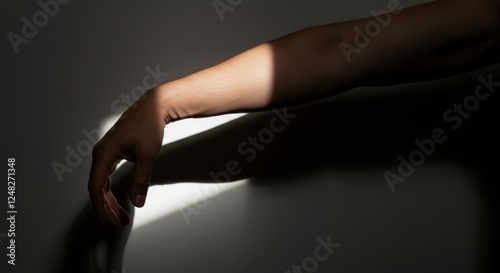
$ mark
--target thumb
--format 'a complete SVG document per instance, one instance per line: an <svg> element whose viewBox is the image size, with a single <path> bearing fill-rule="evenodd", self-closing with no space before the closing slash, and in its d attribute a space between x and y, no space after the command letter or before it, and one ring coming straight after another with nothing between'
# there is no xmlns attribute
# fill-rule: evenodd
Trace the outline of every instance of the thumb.
<svg viewBox="0 0 500 273"><path fill-rule="evenodd" d="M152 167L154 162L154 158L152 159L145 159L139 160L135 163L134 172L132 177L131 194L131 199L133 204L137 207L143 207L145 203L146 197L150 183L150 178Z"/></svg>

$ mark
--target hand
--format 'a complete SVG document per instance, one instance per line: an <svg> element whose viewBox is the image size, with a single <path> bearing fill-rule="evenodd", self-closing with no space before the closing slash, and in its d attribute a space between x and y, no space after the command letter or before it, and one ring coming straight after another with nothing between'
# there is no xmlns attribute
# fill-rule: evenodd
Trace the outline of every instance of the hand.
<svg viewBox="0 0 500 273"><path fill-rule="evenodd" d="M135 163L131 184L130 195L133 204L138 208L144 205L150 181L151 170L162 144L164 127L168 121L166 111L160 104L160 89L154 89L147 92L133 105L128 109L114 125L94 147L92 164L88 186L90 197L95 211L102 225L106 227L109 221L115 228L119 228L123 225L127 225L130 221L129 215L118 203L111 189L111 176L115 170L118 163L124 159Z"/></svg>

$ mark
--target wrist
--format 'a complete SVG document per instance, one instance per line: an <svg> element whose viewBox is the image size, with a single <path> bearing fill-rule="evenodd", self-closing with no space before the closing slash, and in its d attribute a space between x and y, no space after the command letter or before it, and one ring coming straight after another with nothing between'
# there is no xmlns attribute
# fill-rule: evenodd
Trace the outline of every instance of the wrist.
<svg viewBox="0 0 500 273"><path fill-rule="evenodd" d="M194 115L187 110L187 105L188 106L186 98L182 98L182 92L177 81L173 81L157 86L153 91L159 103L159 106L162 110L164 114L164 119L166 124L179 120L192 117Z"/></svg>

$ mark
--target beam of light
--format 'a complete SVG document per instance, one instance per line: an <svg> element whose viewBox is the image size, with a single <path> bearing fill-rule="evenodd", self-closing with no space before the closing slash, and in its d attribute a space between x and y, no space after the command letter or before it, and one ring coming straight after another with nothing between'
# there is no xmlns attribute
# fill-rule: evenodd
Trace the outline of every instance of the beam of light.
<svg viewBox="0 0 500 273"><path fill-rule="evenodd" d="M133 229L140 227L171 214L178 212L180 219L182 219L181 210L194 205L200 200L196 195L205 192L205 188L211 184L203 183L180 183L174 184L162 185L151 187L148 193L146 204L143 208L137 209L134 218ZM238 113L240 114L230 114L211 117L187 119L169 124L165 128L163 141L163 145L206 131L243 116L246 114ZM121 115L117 114L104 119L101 123L101 132L105 133L114 125ZM218 193L219 194L242 185L247 180L242 180L237 182L227 183L217 183ZM126 161L123 161L117 166L120 167ZM208 198L213 198L213 195Z"/></svg>
<svg viewBox="0 0 500 273"><path fill-rule="evenodd" d="M227 183L222 183L215 185L211 184L189 183L185 183L165 185L151 187L148 193L146 204L143 208L136 208L133 225L132 229L136 229L169 215L178 213L178 220L185 222L185 220L181 212L184 209L191 207L203 213L203 208L198 210L197 203L211 199L222 193L243 185L246 181L246 179L235 182ZM208 196L203 193L206 192L206 188L211 186L218 187L217 194ZM191 218L195 218L194 214Z"/></svg>

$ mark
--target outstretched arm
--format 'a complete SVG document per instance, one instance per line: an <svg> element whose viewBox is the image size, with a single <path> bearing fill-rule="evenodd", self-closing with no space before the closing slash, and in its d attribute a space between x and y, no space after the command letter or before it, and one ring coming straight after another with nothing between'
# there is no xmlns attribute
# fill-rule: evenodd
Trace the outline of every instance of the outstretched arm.
<svg viewBox="0 0 500 273"><path fill-rule="evenodd" d="M212 115L235 111L259 109L285 103L291 104L331 95L356 86L389 84L437 78L470 70L500 60L492 58L500 43L500 20L499 11L492 2L479 0L442 0L410 8L394 10L376 17L309 28L255 47L223 63L162 86L158 87L171 121L187 117ZM400 4L394 4L394 8L405 8Z"/></svg>
<svg viewBox="0 0 500 273"><path fill-rule="evenodd" d="M388 14L377 17L320 26L299 31L258 46L240 54L220 64L150 90L125 112L120 119L94 148L93 159L89 183L89 191L95 209L102 223L110 222L117 227L128 222L128 215L117 203L111 191L110 177L118 161L125 159L135 163L130 193L135 206L143 207L149 185L151 169L162 143L164 126L170 122L190 117L208 116L238 111L249 111L266 109L281 104L297 104L338 93L357 86L378 85L430 79L458 73L498 61L497 51L500 43L500 19L498 7L491 0L442 0L406 9L396 0L394 0Z"/></svg>

